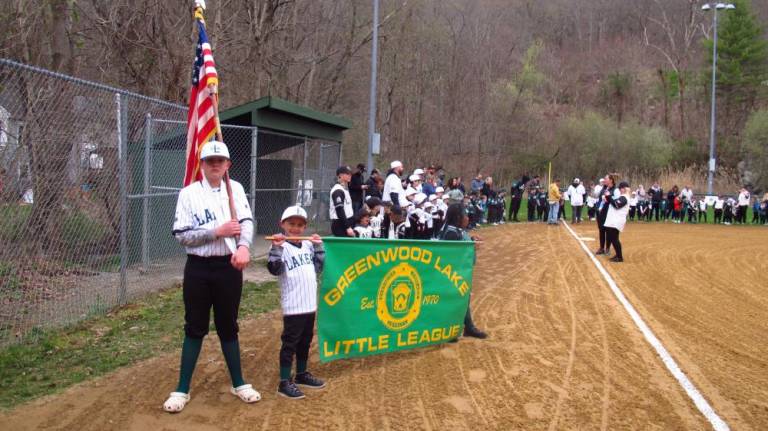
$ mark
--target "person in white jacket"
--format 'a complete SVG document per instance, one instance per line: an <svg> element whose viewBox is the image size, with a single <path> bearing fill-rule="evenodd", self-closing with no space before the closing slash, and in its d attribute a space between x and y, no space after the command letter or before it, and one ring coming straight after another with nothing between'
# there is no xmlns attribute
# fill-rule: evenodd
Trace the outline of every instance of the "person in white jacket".
<svg viewBox="0 0 768 431"><path fill-rule="evenodd" d="M740 191L738 197L738 210L735 221L741 224L747 224L747 211L749 207L751 197L749 191L743 187Z"/></svg>
<svg viewBox="0 0 768 431"><path fill-rule="evenodd" d="M606 241L615 249L615 256L609 260L613 262L623 262L622 246L619 239L620 232L624 229L629 211L630 187L627 182L623 181L619 184L613 195L609 200L609 207L604 226L606 231Z"/></svg>
<svg viewBox="0 0 768 431"><path fill-rule="evenodd" d="M405 190L402 185L400 176L404 169L403 164L399 161L394 161L390 163L391 168L387 175L382 196L382 202L392 202L393 207L394 206L406 207L410 202L406 199Z"/></svg>
<svg viewBox="0 0 768 431"><path fill-rule="evenodd" d="M575 178L572 183L568 188L566 192L567 200L570 201L572 212L572 223L581 223L582 208L584 204L584 197L586 193L584 186L580 182L579 178Z"/></svg>

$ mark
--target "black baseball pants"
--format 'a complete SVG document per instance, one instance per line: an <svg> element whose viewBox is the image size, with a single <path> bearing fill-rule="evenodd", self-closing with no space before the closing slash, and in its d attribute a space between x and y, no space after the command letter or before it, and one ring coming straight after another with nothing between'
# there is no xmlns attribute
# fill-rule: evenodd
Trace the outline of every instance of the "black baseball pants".
<svg viewBox="0 0 768 431"><path fill-rule="evenodd" d="M606 235L606 229L604 225L607 215L607 210L598 210L597 217L596 216L599 232L599 236L600 250L604 250L607 252L610 246L610 242L607 242Z"/></svg>
<svg viewBox="0 0 768 431"><path fill-rule="evenodd" d="M536 210L536 201L531 199L528 199L527 213L528 219L529 222L533 222L535 218Z"/></svg>
<svg viewBox="0 0 768 431"><path fill-rule="evenodd" d="M203 338L208 332L211 307L214 312L214 321L217 333L222 342L232 341L237 339L238 328L237 319L242 290L243 274L230 264L231 256L203 257L192 255L188 255L184 271L183 290L183 297L185 309L185 322L184 329L187 336L194 338Z"/></svg>
<svg viewBox="0 0 768 431"><path fill-rule="evenodd" d="M609 246L613 246L615 252L615 256L620 259L623 259L622 248L619 238L620 231L618 229L610 227L604 227L607 242L608 242Z"/></svg>
<svg viewBox="0 0 768 431"><path fill-rule="evenodd" d="M508 220L511 221L518 221L518 215L521 204L521 199L519 199L513 198L511 202L510 212L509 215Z"/></svg>
<svg viewBox="0 0 768 431"><path fill-rule="evenodd" d="M283 315L283 331L281 336L282 344L279 354L279 363L281 368L291 368L294 355L298 362L306 363L308 359L310 346L313 338L313 332L316 312L303 314L289 315Z"/></svg>
<svg viewBox="0 0 768 431"><path fill-rule="evenodd" d="M746 225L747 222L747 216L748 206L740 206L738 208L737 219L736 221Z"/></svg>
<svg viewBox="0 0 768 431"><path fill-rule="evenodd" d="M582 207L583 206L580 205L576 206L571 206L572 212L572 223L581 222L582 214Z"/></svg>

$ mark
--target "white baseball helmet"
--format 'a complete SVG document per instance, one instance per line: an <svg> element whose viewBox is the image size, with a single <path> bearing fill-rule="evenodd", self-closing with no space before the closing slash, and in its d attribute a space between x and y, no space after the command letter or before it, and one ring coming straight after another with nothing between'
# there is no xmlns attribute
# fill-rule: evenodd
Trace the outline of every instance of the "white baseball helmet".
<svg viewBox="0 0 768 431"><path fill-rule="evenodd" d="M227 146L222 142L214 140L204 144L201 153L200 158L201 160L205 159L209 157L223 157L230 160L230 155Z"/></svg>
<svg viewBox="0 0 768 431"><path fill-rule="evenodd" d="M292 206L285 209L282 214L281 218L281 222L282 222L289 218L294 217L298 217L302 218L306 221L308 217L306 212L301 206L295 205L297 206Z"/></svg>

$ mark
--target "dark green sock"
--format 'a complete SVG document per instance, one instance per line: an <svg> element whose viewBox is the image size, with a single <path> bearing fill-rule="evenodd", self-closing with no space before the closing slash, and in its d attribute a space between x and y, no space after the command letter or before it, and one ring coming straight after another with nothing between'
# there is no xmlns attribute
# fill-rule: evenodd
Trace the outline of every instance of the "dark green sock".
<svg viewBox="0 0 768 431"><path fill-rule="evenodd" d="M307 371L307 361L298 361L297 359L297 363L296 370L297 374L299 374L303 373Z"/></svg>
<svg viewBox="0 0 768 431"><path fill-rule="evenodd" d="M283 380L289 380L291 377L291 366L285 367L280 366L280 379Z"/></svg>
<svg viewBox="0 0 768 431"><path fill-rule="evenodd" d="M190 385L191 380L202 345L203 339L185 336L183 343L182 349L179 382L176 391L177 392L189 393Z"/></svg>
<svg viewBox="0 0 768 431"><path fill-rule="evenodd" d="M221 347L230 375L233 387L238 387L245 384L242 375L240 353L238 338L234 340L225 342L221 341Z"/></svg>

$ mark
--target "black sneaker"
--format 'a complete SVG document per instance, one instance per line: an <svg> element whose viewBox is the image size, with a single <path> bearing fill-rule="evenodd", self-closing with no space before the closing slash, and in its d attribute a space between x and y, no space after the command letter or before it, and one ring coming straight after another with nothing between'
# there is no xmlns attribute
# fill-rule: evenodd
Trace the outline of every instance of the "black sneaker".
<svg viewBox="0 0 768 431"><path fill-rule="evenodd" d="M316 377L307 371L296 375L294 380L295 384L301 386L313 389L321 389L325 387L326 383L322 380Z"/></svg>
<svg viewBox="0 0 768 431"><path fill-rule="evenodd" d="M611 262L623 262L623 258L616 256L615 256L610 259Z"/></svg>
<svg viewBox="0 0 768 431"><path fill-rule="evenodd" d="M483 339L487 338L487 334L476 327L472 326L465 326L463 334L464 336L477 338L479 339Z"/></svg>
<svg viewBox="0 0 768 431"><path fill-rule="evenodd" d="M593 254L598 255L602 255L606 254L605 250L601 248L599 249Z"/></svg>
<svg viewBox="0 0 768 431"><path fill-rule="evenodd" d="M281 380L279 384L277 393L280 395L290 399L301 399L306 398L302 391L298 388L294 382L290 380Z"/></svg>

